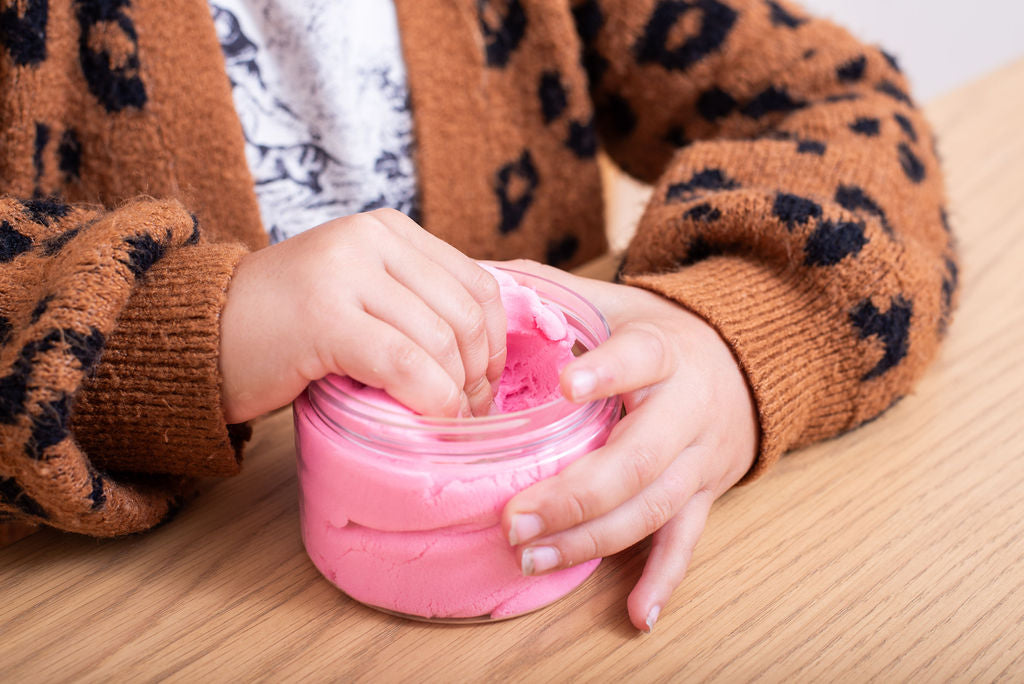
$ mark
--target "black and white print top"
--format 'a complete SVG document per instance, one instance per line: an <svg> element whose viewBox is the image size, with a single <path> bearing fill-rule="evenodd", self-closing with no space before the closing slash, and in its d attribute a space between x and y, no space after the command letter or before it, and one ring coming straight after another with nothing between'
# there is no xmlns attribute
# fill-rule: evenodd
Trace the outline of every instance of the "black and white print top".
<svg viewBox="0 0 1024 684"><path fill-rule="evenodd" d="M389 0L211 0L210 5L246 141L247 162L254 178L263 221L273 244L336 217L382 207L393 207L417 219L418 209L416 174L413 161L413 126L394 3Z"/></svg>

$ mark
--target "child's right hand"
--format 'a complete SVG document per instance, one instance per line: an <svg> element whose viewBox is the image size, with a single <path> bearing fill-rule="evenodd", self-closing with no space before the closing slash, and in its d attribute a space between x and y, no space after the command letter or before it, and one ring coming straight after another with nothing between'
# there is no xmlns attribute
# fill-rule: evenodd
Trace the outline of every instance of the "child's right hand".
<svg viewBox="0 0 1024 684"><path fill-rule="evenodd" d="M334 372L384 390L411 409L429 415L486 414L505 362L505 316L495 279L473 261L396 210L381 210L335 219L285 241L243 257L230 284L221 320L220 365L223 380L222 401L228 423L242 422L289 403L312 381Z"/></svg>

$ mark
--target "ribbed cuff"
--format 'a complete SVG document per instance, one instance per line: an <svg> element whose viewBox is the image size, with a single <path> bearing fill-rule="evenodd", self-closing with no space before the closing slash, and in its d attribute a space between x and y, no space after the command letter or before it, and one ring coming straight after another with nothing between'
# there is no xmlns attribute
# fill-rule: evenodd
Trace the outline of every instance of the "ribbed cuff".
<svg viewBox="0 0 1024 684"><path fill-rule="evenodd" d="M200 244L170 251L142 277L118 319L114 333L109 337L95 374L86 381L74 408L74 431L79 442L96 467L113 472L153 473L193 476L225 476L238 473L247 427L226 425L222 411L219 363L220 316L230 278L246 249L240 245Z"/></svg>
<svg viewBox="0 0 1024 684"><path fill-rule="evenodd" d="M770 468L785 451L852 427L854 407L850 392L861 372L850 363L855 357L844 317L819 286L793 272L785 273L765 264L734 256L717 256L668 274L623 276L623 282L662 294L684 305L714 326L732 349L750 384L757 406L761 431L758 457L742 482L752 481Z"/></svg>

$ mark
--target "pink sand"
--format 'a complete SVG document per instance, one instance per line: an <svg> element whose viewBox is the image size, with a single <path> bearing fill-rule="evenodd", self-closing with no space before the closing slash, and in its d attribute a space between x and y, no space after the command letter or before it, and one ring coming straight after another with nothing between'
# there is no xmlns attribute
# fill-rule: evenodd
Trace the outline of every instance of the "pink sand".
<svg viewBox="0 0 1024 684"><path fill-rule="evenodd" d="M506 340L508 353L506 363L494 401L498 413L504 413L526 409L546 403L560 397L559 372L573 358L572 349L575 339L562 311L554 307L546 306L534 290L520 285L508 273L485 267L498 281L507 320Z"/></svg>
<svg viewBox="0 0 1024 684"><path fill-rule="evenodd" d="M295 402L303 540L310 557L323 575L356 600L390 610L428 618L510 617L540 607L572 590L596 569L599 559L541 577L522 577L515 555L499 525L503 505L517 492L553 474L605 442L611 423L587 425L571 442L537 447L520 455L513 471L507 462L485 459L470 463L410 458L377 445L342 439L329 428L304 394ZM498 277L508 321L508 359L494 402L499 412L517 411L559 399L558 372L572 358L573 334L560 310L544 305L534 290L518 285L508 274L492 271ZM408 410L379 390L362 386L347 378L330 378L330 382L369 403L410 414ZM405 441L412 436L376 423L365 427ZM420 434L415 439L433 441L428 446L436 450L437 441Z"/></svg>

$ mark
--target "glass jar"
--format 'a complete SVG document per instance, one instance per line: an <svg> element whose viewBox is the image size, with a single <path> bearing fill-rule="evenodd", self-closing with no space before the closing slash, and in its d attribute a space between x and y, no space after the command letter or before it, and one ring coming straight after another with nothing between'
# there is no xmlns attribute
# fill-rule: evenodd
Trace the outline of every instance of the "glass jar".
<svg viewBox="0 0 1024 684"><path fill-rule="evenodd" d="M533 408L499 415L457 419L429 418L367 402L353 395L358 384L347 378L329 376L312 384L294 403L302 538L309 557L323 575L350 597L369 606L414 619L437 621L488 621L517 616L549 604L573 590L596 569L599 559L541 576L524 577L500 524L501 509L516 492L555 474L581 456L604 444L622 409L618 397L578 405L561 398ZM544 303L561 308L577 339L574 354L595 347L609 336L608 325L595 307L574 292L543 278L507 270L519 283L534 288Z"/></svg>

